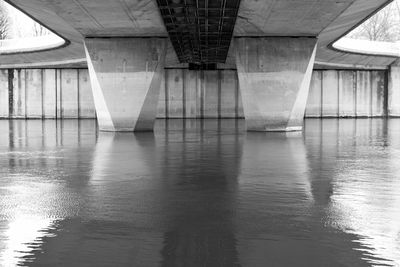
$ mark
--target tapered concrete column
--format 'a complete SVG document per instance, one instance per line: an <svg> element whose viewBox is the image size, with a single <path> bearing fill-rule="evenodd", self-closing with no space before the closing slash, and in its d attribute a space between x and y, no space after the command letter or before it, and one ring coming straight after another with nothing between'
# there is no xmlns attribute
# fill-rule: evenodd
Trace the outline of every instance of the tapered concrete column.
<svg viewBox="0 0 400 267"><path fill-rule="evenodd" d="M243 104L247 127L248 131L289 131L302 130L304 114L306 106L311 78L316 50L317 38L309 38L271 37L260 37L258 38L236 38L234 43L235 45L238 74L240 88L243 100Z"/></svg>
<svg viewBox="0 0 400 267"><path fill-rule="evenodd" d="M85 38L85 44L86 54L99 127L102 131L152 131L155 121L159 96L161 79L163 74L167 42L167 38Z"/></svg>

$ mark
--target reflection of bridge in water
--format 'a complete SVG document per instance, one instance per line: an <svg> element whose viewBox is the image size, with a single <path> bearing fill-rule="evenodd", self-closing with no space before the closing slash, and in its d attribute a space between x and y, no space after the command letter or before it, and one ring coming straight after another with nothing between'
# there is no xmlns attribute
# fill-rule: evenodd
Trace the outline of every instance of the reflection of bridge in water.
<svg viewBox="0 0 400 267"><path fill-rule="evenodd" d="M400 197L395 190L397 181L390 178L397 174L395 150L398 146L394 138L400 126L398 120L386 121L377 120L307 121L305 135L245 133L243 121L159 121L155 133L125 134L96 133L94 121L67 121L60 123L35 121L1 122L2 136L0 146L10 151L0 155L2 166L2 186L6 191L0 206L5 219L0 228L0 240L6 240L3 251L8 251L11 244L21 252L12 254L23 262L33 261L33 265L56 264L61 260L67 265L92 264L150 266L264 266L266 262L282 265L305 265L344 264L358 266L398 259L395 235L398 226L386 223L394 220L396 211L393 200ZM18 242L8 229L26 226L19 219L22 213L31 226L31 240L23 240L28 246ZM382 223L390 227L385 231L380 231ZM374 162L381 166L372 168ZM379 247L384 241L385 249Z"/></svg>

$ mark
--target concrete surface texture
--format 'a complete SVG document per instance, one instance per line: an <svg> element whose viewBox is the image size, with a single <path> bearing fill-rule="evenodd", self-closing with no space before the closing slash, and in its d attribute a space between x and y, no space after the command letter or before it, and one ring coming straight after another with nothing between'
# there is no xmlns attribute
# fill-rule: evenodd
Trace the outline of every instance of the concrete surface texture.
<svg viewBox="0 0 400 267"><path fill-rule="evenodd" d="M303 120L315 55L316 45L317 40L313 38L264 37L266 38L235 38L235 45L238 73L240 88L242 93L244 110L247 125L247 129L253 131L281 131L302 130Z"/></svg>
<svg viewBox="0 0 400 267"><path fill-rule="evenodd" d="M153 129L154 123L156 116L160 90L161 78L164 69L166 49L166 38L86 38L85 42L89 71L92 87L93 94L100 130L111 131L148 131Z"/></svg>
<svg viewBox="0 0 400 267"><path fill-rule="evenodd" d="M391 76L386 71L378 70L373 71L353 70L315 70L312 77L306 111L306 117L330 117L334 118L341 117L380 117L388 115L392 116L394 115L387 106L387 84L386 79L387 75Z"/></svg>
<svg viewBox="0 0 400 267"><path fill-rule="evenodd" d="M84 62L85 54L82 44L84 37L105 36L109 37L130 36L168 36L164 26L155 0L140 1L136 0L115 1L97 0L52 1L34 0L26 1L22 0L6 0L10 3L24 11L61 36L70 41L70 45L60 49L38 53L31 53L16 55L0 55L0 67L4 68L25 67L32 65L37 67L39 62L44 66L52 66L58 64L73 66L74 62L81 67ZM385 67L391 64L395 59L391 57L383 57L348 53L332 50L329 45L337 39L384 5L390 3L390 0L376 0L310 1L269 0L265 1L242 0L234 35L240 36L318 36L319 42L316 58L317 62L321 64L338 65L342 68L346 67L365 66L372 68ZM174 51L170 50L166 67L173 67L179 64ZM235 61L233 51L228 58L227 63Z"/></svg>
<svg viewBox="0 0 400 267"><path fill-rule="evenodd" d="M158 118L243 118L242 98L240 92L238 84L237 73L235 70L219 70L209 71L178 69L165 69L165 81L162 82L161 87L160 101L158 107Z"/></svg>
<svg viewBox="0 0 400 267"><path fill-rule="evenodd" d="M388 111L389 115L396 117L400 117L400 66L391 66L388 84Z"/></svg>
<svg viewBox="0 0 400 267"><path fill-rule="evenodd" d="M91 89L90 81L87 69L10 69L0 71L0 118L23 119L76 119L95 118L95 111Z"/></svg>
<svg viewBox="0 0 400 267"><path fill-rule="evenodd" d="M87 69L12 69L8 70L0 70L0 118L12 118L31 119L96 118L95 108L91 88L89 74ZM362 117L380 117L388 115L392 117L400 116L400 68L392 67L390 71L378 70L314 70L312 76L305 116L309 118L330 117L357 117L356 111ZM205 118L244 118L242 100L236 70L199 71L183 69L166 69L161 82L158 105L157 118L184 118L188 119ZM372 106L365 112L360 112L364 102ZM26 97L27 90L32 90L37 92L28 94L42 97ZM31 80L36 82L31 85L27 85ZM40 104L30 103L37 100ZM367 93L357 93L363 90Z"/></svg>
<svg viewBox="0 0 400 267"><path fill-rule="evenodd" d="M339 15L355 2L354 0L330 1L308 0L309 1L271 0L266 0L262 1L254 0L242 0L235 31L235 36L316 36L325 28Z"/></svg>
<svg viewBox="0 0 400 267"><path fill-rule="evenodd" d="M289 0L275 1L242 0L235 27L235 46L230 48L226 62L218 65L219 69L237 69L239 86L233 77L224 78L225 71L182 72L182 79L164 77L164 107L158 107L160 87L165 66L173 69L189 67L179 61L169 39L156 0L134 0L116 1L96 0L52 1L34 0L30 1L8 0L13 4L41 22L69 42L64 48L42 52L0 56L1 68L44 66L58 62L62 65L84 64L85 52L89 70L94 102L101 130L118 131L128 131L151 130L156 116L162 109L166 118L181 117L214 118L240 117L239 87L243 100L243 108L249 130L266 131L282 131L301 130L315 57L320 66L326 65L344 68L352 68L361 65L371 69L383 69L394 62L395 58L370 55L349 55L342 51L336 51L331 46L336 40L391 0L293 1ZM355 94L346 98L348 92L337 85L349 86L350 77L342 80L333 73L324 72L321 81L321 116L344 116L354 111L355 116L369 116L382 113L383 107L372 104L388 98L375 95L363 88L371 88L373 83L369 72L357 72L357 89ZM24 113L34 117L44 117L49 111L43 101L47 101L36 89L43 81L43 74L40 79L28 72L26 76ZM62 96L63 109L56 109L56 118L77 118L81 110L74 98L69 95L78 95L79 81L65 73L65 79L59 79L60 88L70 88L69 93L64 96L56 90L56 98ZM346 104L341 111L338 103L341 99ZM233 89L233 93L226 93L229 86ZM354 108L346 102L354 100ZM189 2L174 1L177 5ZM3 108L2 113L6 114L7 108ZM87 46L83 50L83 40ZM186 30L177 27L177 31Z"/></svg>

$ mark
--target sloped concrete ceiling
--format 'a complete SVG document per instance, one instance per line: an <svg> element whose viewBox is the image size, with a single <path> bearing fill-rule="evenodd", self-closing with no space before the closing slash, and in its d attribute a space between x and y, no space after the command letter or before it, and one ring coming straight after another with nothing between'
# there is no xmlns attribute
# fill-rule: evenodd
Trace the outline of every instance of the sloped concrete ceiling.
<svg viewBox="0 0 400 267"><path fill-rule="evenodd" d="M52 11L84 36L155 36L168 36L165 27L155 0L34 0L8 0L30 14L33 9L42 9ZM242 0L234 35L251 35L316 36L329 25L356 0L252 0ZM38 20L43 19L50 27L54 22L38 14ZM192 1L186 1L189 5Z"/></svg>
<svg viewBox="0 0 400 267"><path fill-rule="evenodd" d="M52 10L71 26L84 36L108 36L164 36L168 36L155 1L151 0L47 0L43 0L41 4Z"/></svg>
<svg viewBox="0 0 400 267"><path fill-rule="evenodd" d="M262 1L258 0L242 0L235 31L235 36L316 36L333 21L345 10L356 0L336 0L332 1L310 0L266 0Z"/></svg>
<svg viewBox="0 0 400 267"><path fill-rule="evenodd" d="M36 53L26 53L18 55L0 55L0 67L4 68L41 62L69 61L73 59L86 59L82 43L85 36L95 37L130 36L168 36L155 0L10 0L6 0L70 41L70 45L60 49ZM316 61L332 64L337 63L351 65L387 66L393 62L394 58L351 54L331 50L328 45L384 5L390 3L392 0L242 0L234 32L234 36L318 36L319 42ZM172 67L180 64L173 49L168 49L167 60L167 66ZM234 61L230 50L227 61L229 68Z"/></svg>
<svg viewBox="0 0 400 267"><path fill-rule="evenodd" d="M381 8L393 1L391 0L357 0L321 32L319 36L319 46L317 51L316 62L322 64L327 63L329 68L337 66L340 68L347 67L351 68L353 67L358 68L364 66L374 68L381 66L387 66L394 62L397 58L391 57L376 56L348 53L346 53L332 49L328 46L336 40Z"/></svg>

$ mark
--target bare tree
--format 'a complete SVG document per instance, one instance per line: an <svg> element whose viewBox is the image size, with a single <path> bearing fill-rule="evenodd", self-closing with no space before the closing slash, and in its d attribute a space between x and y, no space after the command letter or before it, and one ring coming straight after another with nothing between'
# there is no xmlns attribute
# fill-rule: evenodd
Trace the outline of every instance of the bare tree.
<svg viewBox="0 0 400 267"><path fill-rule="evenodd" d="M34 37L48 35L51 33L49 30L40 24L36 22L34 22L32 26L32 34Z"/></svg>
<svg viewBox="0 0 400 267"><path fill-rule="evenodd" d="M399 38L399 23L398 5L397 1L396 1L386 7L370 18L349 34L349 37L359 39L365 39L373 41L397 41Z"/></svg>
<svg viewBox="0 0 400 267"><path fill-rule="evenodd" d="M9 18L6 10L3 4L4 3L0 3L0 40L6 39L8 36L10 24L9 22Z"/></svg>

